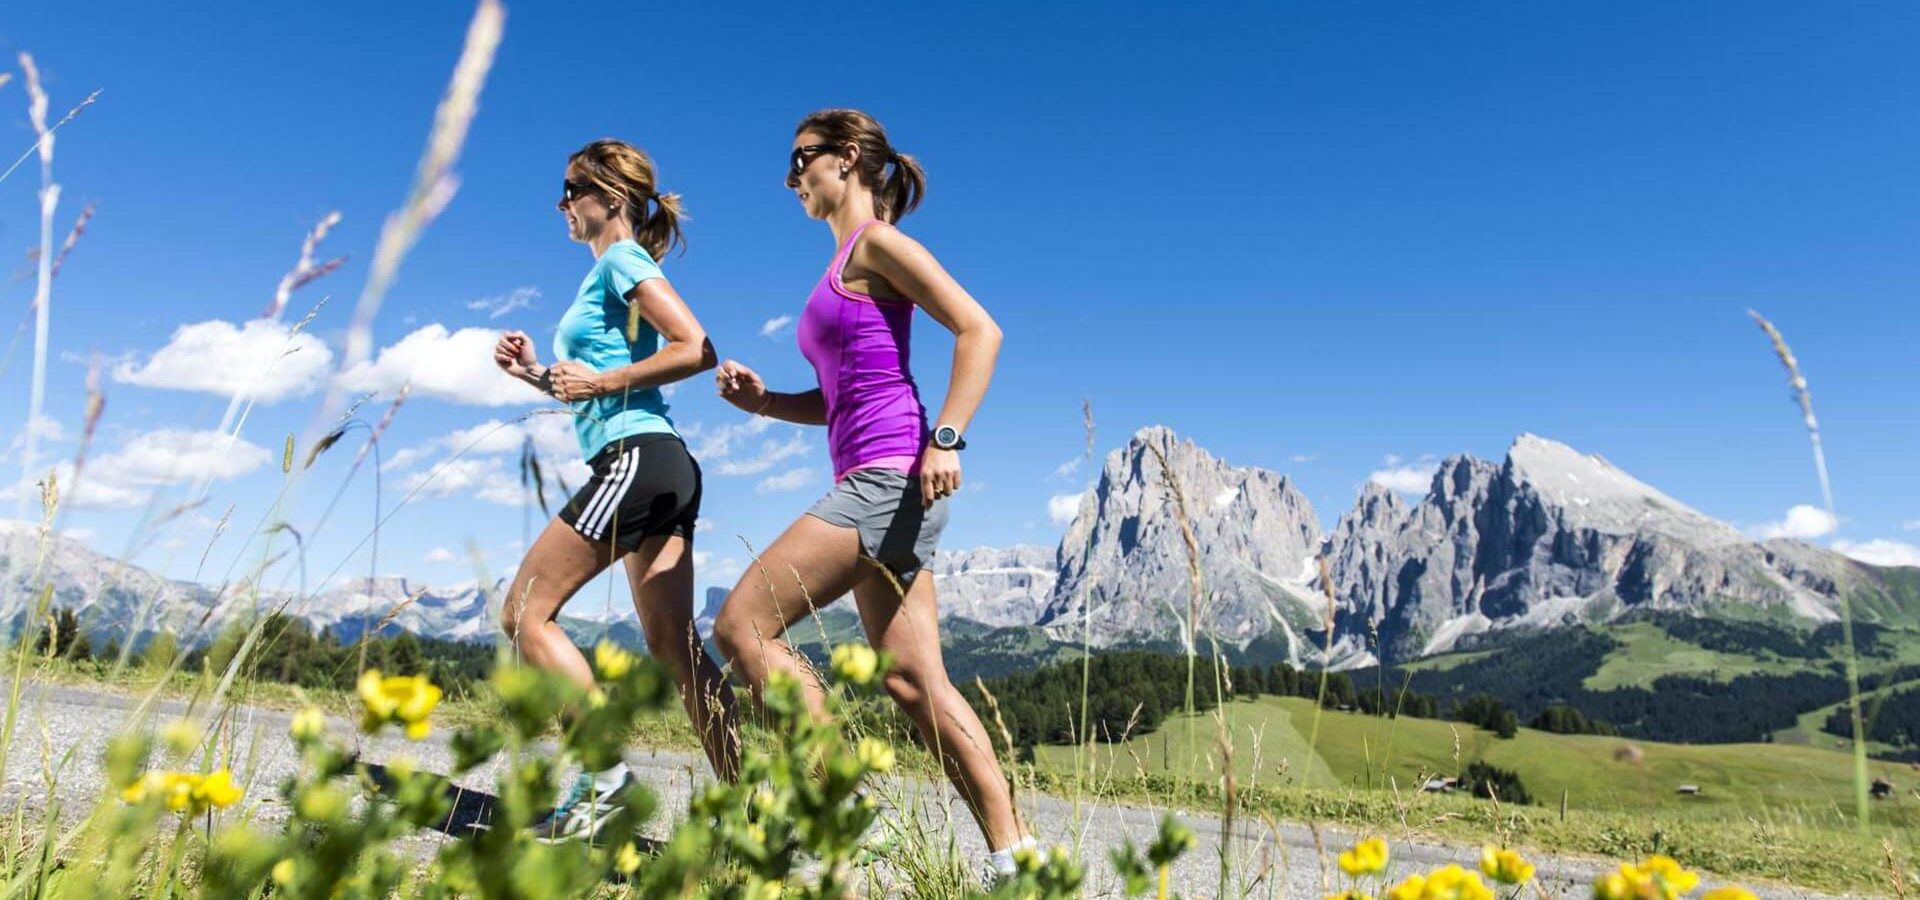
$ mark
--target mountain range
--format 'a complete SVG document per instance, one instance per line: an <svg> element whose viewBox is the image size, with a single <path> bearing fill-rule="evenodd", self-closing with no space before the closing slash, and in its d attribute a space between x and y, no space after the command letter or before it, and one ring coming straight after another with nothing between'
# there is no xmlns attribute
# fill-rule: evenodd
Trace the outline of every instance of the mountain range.
<svg viewBox="0 0 1920 900"><path fill-rule="evenodd" d="M1231 465L1163 427L1148 427L1109 454L1057 547L1022 546L939 552L929 569L937 580L942 614L962 637L1004 648L1039 644L1221 648L1245 655L1342 668L1396 662L1577 623L1603 623L1639 610L1816 624L1836 619L1843 599L1851 601L1859 619L1882 624L1913 623L1919 610L1884 570L1808 544L1784 540L1758 541L1625 474L1605 459L1532 434L1519 435L1499 463L1459 454L1440 463L1424 496L1412 501L1371 482L1328 531L1290 477L1264 469ZM220 592L194 582L167 580L60 537L43 542L37 524L0 521L0 585L5 621L16 625L50 585L52 604L76 609L95 637L140 640L159 627L190 635L243 611L280 609L351 638L377 625L453 640L491 640L497 618L487 607L504 585L429 586L404 578L359 578L310 598L234 585ZM714 588L704 599L701 619L709 623L725 593Z"/></svg>

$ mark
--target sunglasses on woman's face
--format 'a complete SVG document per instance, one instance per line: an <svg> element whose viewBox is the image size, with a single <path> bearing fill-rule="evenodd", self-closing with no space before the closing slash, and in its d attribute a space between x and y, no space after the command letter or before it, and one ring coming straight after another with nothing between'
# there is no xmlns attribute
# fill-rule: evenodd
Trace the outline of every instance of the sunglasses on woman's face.
<svg viewBox="0 0 1920 900"><path fill-rule="evenodd" d="M797 176L802 173L814 158L824 153L835 149L834 144L818 144L804 145L793 149L790 156L790 173Z"/></svg>
<svg viewBox="0 0 1920 900"><path fill-rule="evenodd" d="M574 182L570 180L563 179L563 187L562 202L570 203L593 191L593 187L589 184Z"/></svg>

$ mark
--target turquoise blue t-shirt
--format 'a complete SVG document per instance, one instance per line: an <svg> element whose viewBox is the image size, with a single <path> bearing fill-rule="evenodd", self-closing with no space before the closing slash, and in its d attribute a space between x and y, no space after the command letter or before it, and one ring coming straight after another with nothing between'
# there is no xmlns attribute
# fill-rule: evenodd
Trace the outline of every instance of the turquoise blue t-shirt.
<svg viewBox="0 0 1920 900"><path fill-rule="evenodd" d="M620 368L650 357L662 346L662 337L642 316L631 316L636 326L630 342L628 332L630 313L626 294L644 280L664 277L658 265L642 247L628 239L613 244L594 264L559 323L552 348L557 359L576 361L600 372ZM650 387L571 403L583 456L589 461L608 444L620 438L652 433L677 434L667 412L668 406L659 389Z"/></svg>

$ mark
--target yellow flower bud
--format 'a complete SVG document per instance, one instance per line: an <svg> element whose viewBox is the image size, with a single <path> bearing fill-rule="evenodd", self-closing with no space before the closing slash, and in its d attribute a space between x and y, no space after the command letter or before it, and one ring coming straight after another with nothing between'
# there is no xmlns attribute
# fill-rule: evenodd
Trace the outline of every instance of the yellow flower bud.
<svg viewBox="0 0 1920 900"><path fill-rule="evenodd" d="M273 868L271 874L272 880L277 884L283 887L291 885L297 871L297 861L293 858L286 858L278 862Z"/></svg>
<svg viewBox="0 0 1920 900"><path fill-rule="evenodd" d="M336 789L330 786L318 786L308 790L297 799L295 809L302 818L312 821L323 822L333 821L343 814L347 805L346 798Z"/></svg>
<svg viewBox="0 0 1920 900"><path fill-rule="evenodd" d="M632 841L622 845L616 853L614 864L615 869L623 875L630 875L638 869L642 862L642 858Z"/></svg>
<svg viewBox="0 0 1920 900"><path fill-rule="evenodd" d="M857 757L864 766L873 771L883 773L891 770L895 763L895 753L887 743L871 737L862 737L857 747Z"/></svg>
<svg viewBox="0 0 1920 900"><path fill-rule="evenodd" d="M289 733L297 742L306 743L319 739L325 732L325 715L316 707L305 707L293 716L289 728Z"/></svg>
<svg viewBox="0 0 1920 900"><path fill-rule="evenodd" d="M162 742L174 757L184 757L191 753L199 743L202 735L200 728L190 720L180 719L169 723L162 729Z"/></svg>

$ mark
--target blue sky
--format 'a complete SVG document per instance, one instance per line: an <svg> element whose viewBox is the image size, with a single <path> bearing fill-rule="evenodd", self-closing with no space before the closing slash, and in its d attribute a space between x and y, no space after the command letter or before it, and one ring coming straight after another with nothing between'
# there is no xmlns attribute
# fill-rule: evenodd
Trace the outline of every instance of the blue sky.
<svg viewBox="0 0 1920 900"><path fill-rule="evenodd" d="M865 107L931 172L927 204L905 223L998 318L1008 337L993 390L975 425L947 547L1057 541L1049 501L1085 488L1091 467L1058 471L1082 452L1081 399L1093 401L1102 453L1143 425L1163 423L1231 461L1292 473L1329 525L1368 478L1462 452L1496 459L1526 430L1596 453L1697 508L1756 531L1820 497L1782 372L1744 309L1772 316L1800 354L1825 429L1841 522L1819 538L1920 560L1920 351L1912 296L1920 286L1920 71L1911 66L1920 8L1898 4L1159 4L915 6L864 17L818 7L672 4L592 9L516 3L461 164L461 191L410 256L375 328L379 348L409 344L447 390L415 395L386 437L385 502L447 455L448 435L537 407L471 403L503 394L438 337L468 328L521 327L545 342L589 260L551 206L567 152L605 134L644 145L692 212L690 252L664 264L722 352L759 368L778 389L810 386L790 328L764 337L766 323L797 311L833 246L779 183L794 120L823 105ZM256 409L242 437L265 453L188 454L227 406L205 387L228 380L161 353L182 326L239 328L263 308L309 227L331 209L344 217L321 251L350 262L294 298L289 319L331 294L311 330L336 353L383 217L401 202L472 8L459 3L177 6L77 0L12 10L0 25L0 50L36 54L58 115L96 87L106 92L57 142L58 236L88 200L99 211L55 286L47 410L61 428L44 461L73 453L89 353L108 358L107 411L93 453L125 490L65 519L103 551L122 553L140 509L178 504L192 489L146 469L168 447L182 468L218 474L208 503L140 558L188 576L226 504L236 509L203 574L218 579L278 489L280 442L308 426L319 395L294 393ZM730 583L746 540L762 545L828 487L823 434L780 426L752 435L701 379L676 392L674 415L709 452L703 583ZM382 531L379 570L444 583L472 576L470 541L495 572L513 564L531 521L522 506L488 501L516 482L513 455L470 455L459 491L414 499ZM314 569L363 571L374 484L364 470L311 548ZM0 259L14 259L38 238L33 164L0 184ZM26 420L31 331L5 361L0 433L13 442ZM311 524L339 484L356 437L324 459L286 517ZM918 374L930 403L942 396L951 341L924 317L916 330ZM18 78L0 90L0 146L32 143ZM31 301L32 279L0 284L5 341ZM495 317L477 302L519 292L527 304ZM16 448L0 464L10 483L21 469Z"/></svg>

